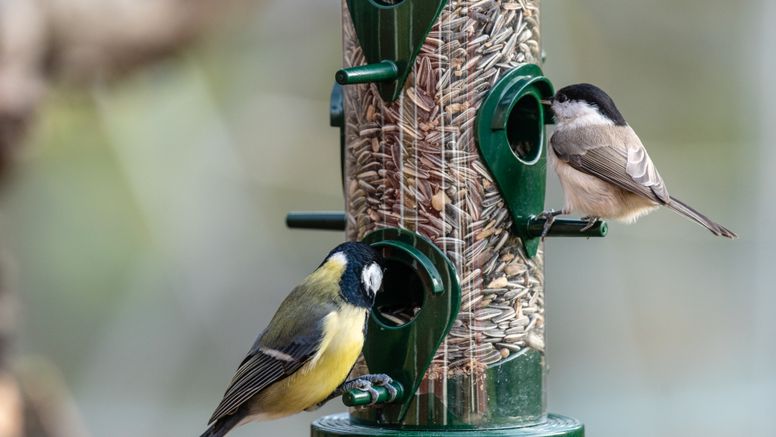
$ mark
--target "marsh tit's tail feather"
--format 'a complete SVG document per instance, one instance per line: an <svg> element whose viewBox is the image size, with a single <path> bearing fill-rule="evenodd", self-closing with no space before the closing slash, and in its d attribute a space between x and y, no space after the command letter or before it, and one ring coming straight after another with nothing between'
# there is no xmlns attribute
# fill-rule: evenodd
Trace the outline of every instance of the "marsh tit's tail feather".
<svg viewBox="0 0 776 437"><path fill-rule="evenodd" d="M675 212L688 218L706 228L715 235L733 239L737 238L737 235L732 231L713 221L698 211L674 197L671 197L670 202L664 206L666 206Z"/></svg>

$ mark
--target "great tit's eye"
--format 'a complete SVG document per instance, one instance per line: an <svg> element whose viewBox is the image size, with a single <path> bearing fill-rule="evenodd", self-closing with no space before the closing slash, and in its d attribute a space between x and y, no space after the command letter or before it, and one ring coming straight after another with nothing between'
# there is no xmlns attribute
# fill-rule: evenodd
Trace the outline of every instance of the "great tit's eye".
<svg viewBox="0 0 776 437"><path fill-rule="evenodd" d="M568 97L564 94L561 93L557 94L554 100L560 103L562 103L568 101Z"/></svg>

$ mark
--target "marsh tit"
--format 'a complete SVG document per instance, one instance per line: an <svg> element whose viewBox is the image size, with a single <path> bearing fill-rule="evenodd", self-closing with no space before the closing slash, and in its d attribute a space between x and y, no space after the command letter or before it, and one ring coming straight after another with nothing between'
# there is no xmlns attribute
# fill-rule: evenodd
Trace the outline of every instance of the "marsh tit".
<svg viewBox="0 0 776 437"><path fill-rule="evenodd" d="M376 392L370 385L384 385L394 399L397 390L389 385L391 379L385 375L369 375L344 383L362 350L366 331L366 322L383 278L382 257L367 244L353 242L340 245L330 252L318 268L303 280L284 300L267 327L260 335L236 371L221 401L209 421L210 427L201 437L221 437L234 427L251 421L275 419L311 409L351 388L369 391L376 401Z"/></svg>
<svg viewBox="0 0 776 437"><path fill-rule="evenodd" d="M552 99L543 103L551 105L555 120L555 130L550 140L548 158L558 175L565 195L565 206L563 210L543 214L548 218L544 234L548 232L555 215L575 213L585 216L591 227L597 218L612 219L630 223L662 205L705 227L715 235L736 239L736 234L668 193L666 186L636 133L627 123L611 98L602 89L590 84L576 84L565 87L558 91Z"/></svg>

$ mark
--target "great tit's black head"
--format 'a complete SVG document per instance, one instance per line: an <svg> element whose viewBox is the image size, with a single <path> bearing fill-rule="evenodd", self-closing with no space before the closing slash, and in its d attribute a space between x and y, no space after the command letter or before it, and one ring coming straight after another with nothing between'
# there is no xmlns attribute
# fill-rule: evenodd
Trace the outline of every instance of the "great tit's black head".
<svg viewBox="0 0 776 437"><path fill-rule="evenodd" d="M340 280L340 287L343 295L348 302L358 306L371 307L374 302L375 297L382 284L384 263L381 254L367 244L359 242L346 242L333 249L326 258L327 261L333 257L339 257L341 261L345 263L345 270Z"/></svg>
<svg viewBox="0 0 776 437"><path fill-rule="evenodd" d="M577 123L582 127L589 125L604 124L613 124L619 126L623 126L627 124L624 118L609 95L595 85L584 83L567 86L559 90L552 99L552 108L557 123Z"/></svg>

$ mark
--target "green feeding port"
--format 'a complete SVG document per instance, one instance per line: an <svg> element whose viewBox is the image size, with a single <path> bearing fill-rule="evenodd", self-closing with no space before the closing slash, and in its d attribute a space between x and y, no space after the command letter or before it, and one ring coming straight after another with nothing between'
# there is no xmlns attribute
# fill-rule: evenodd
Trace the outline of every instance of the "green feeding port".
<svg viewBox="0 0 776 437"><path fill-rule="evenodd" d="M386 259L385 264L386 272L391 272L385 276L383 284L383 291L377 295L374 307L375 316L379 322L387 326L401 326L412 321L423 306L424 284L422 280L414 267L407 263L393 259Z"/></svg>
<svg viewBox="0 0 776 437"><path fill-rule="evenodd" d="M478 148L504 199L512 216L514 231L521 239L526 253L532 258L537 252L540 239L528 233L528 225L531 218L542 213L544 208L546 175L545 118L541 101L554 95L554 88L537 65L528 64L509 71L494 85L478 112L476 124Z"/></svg>
<svg viewBox="0 0 776 437"><path fill-rule="evenodd" d="M440 250L426 238L410 231L402 229L389 228L371 232L362 240L379 250L384 258L386 267L382 290L378 294L373 312L369 320L366 340L363 352L369 373L386 373L403 387L405 395L392 403L353 412L353 420L370 425L400 425L410 407L416 400L414 394L420 385L431 362L440 345L450 330L458 314L461 302L461 292L455 268ZM347 396L355 399L356 392Z"/></svg>
<svg viewBox="0 0 776 437"><path fill-rule="evenodd" d="M395 101L399 96L430 30L443 8L447 4L447 0L347 0L348 10L367 65L352 65L338 71L335 76L337 82L344 85L363 83L375 83L382 99L387 102Z"/></svg>
<svg viewBox="0 0 776 437"><path fill-rule="evenodd" d="M373 313L377 322L389 327L402 326L413 321L426 302L426 294L438 295L445 293L445 284L440 271L446 270L446 264L438 265L423 253L423 249L432 250L425 245L429 243L423 237L413 236L413 243L397 240L379 240L370 244L381 251L384 261L385 273L381 292L377 294ZM408 231L397 231L400 233L409 235Z"/></svg>
<svg viewBox="0 0 776 437"><path fill-rule="evenodd" d="M544 122L543 122L541 102L534 95L531 94L520 97L512 108L507 119L506 130L507 140L511 150L522 163L529 165L537 162L541 156L543 141Z"/></svg>

